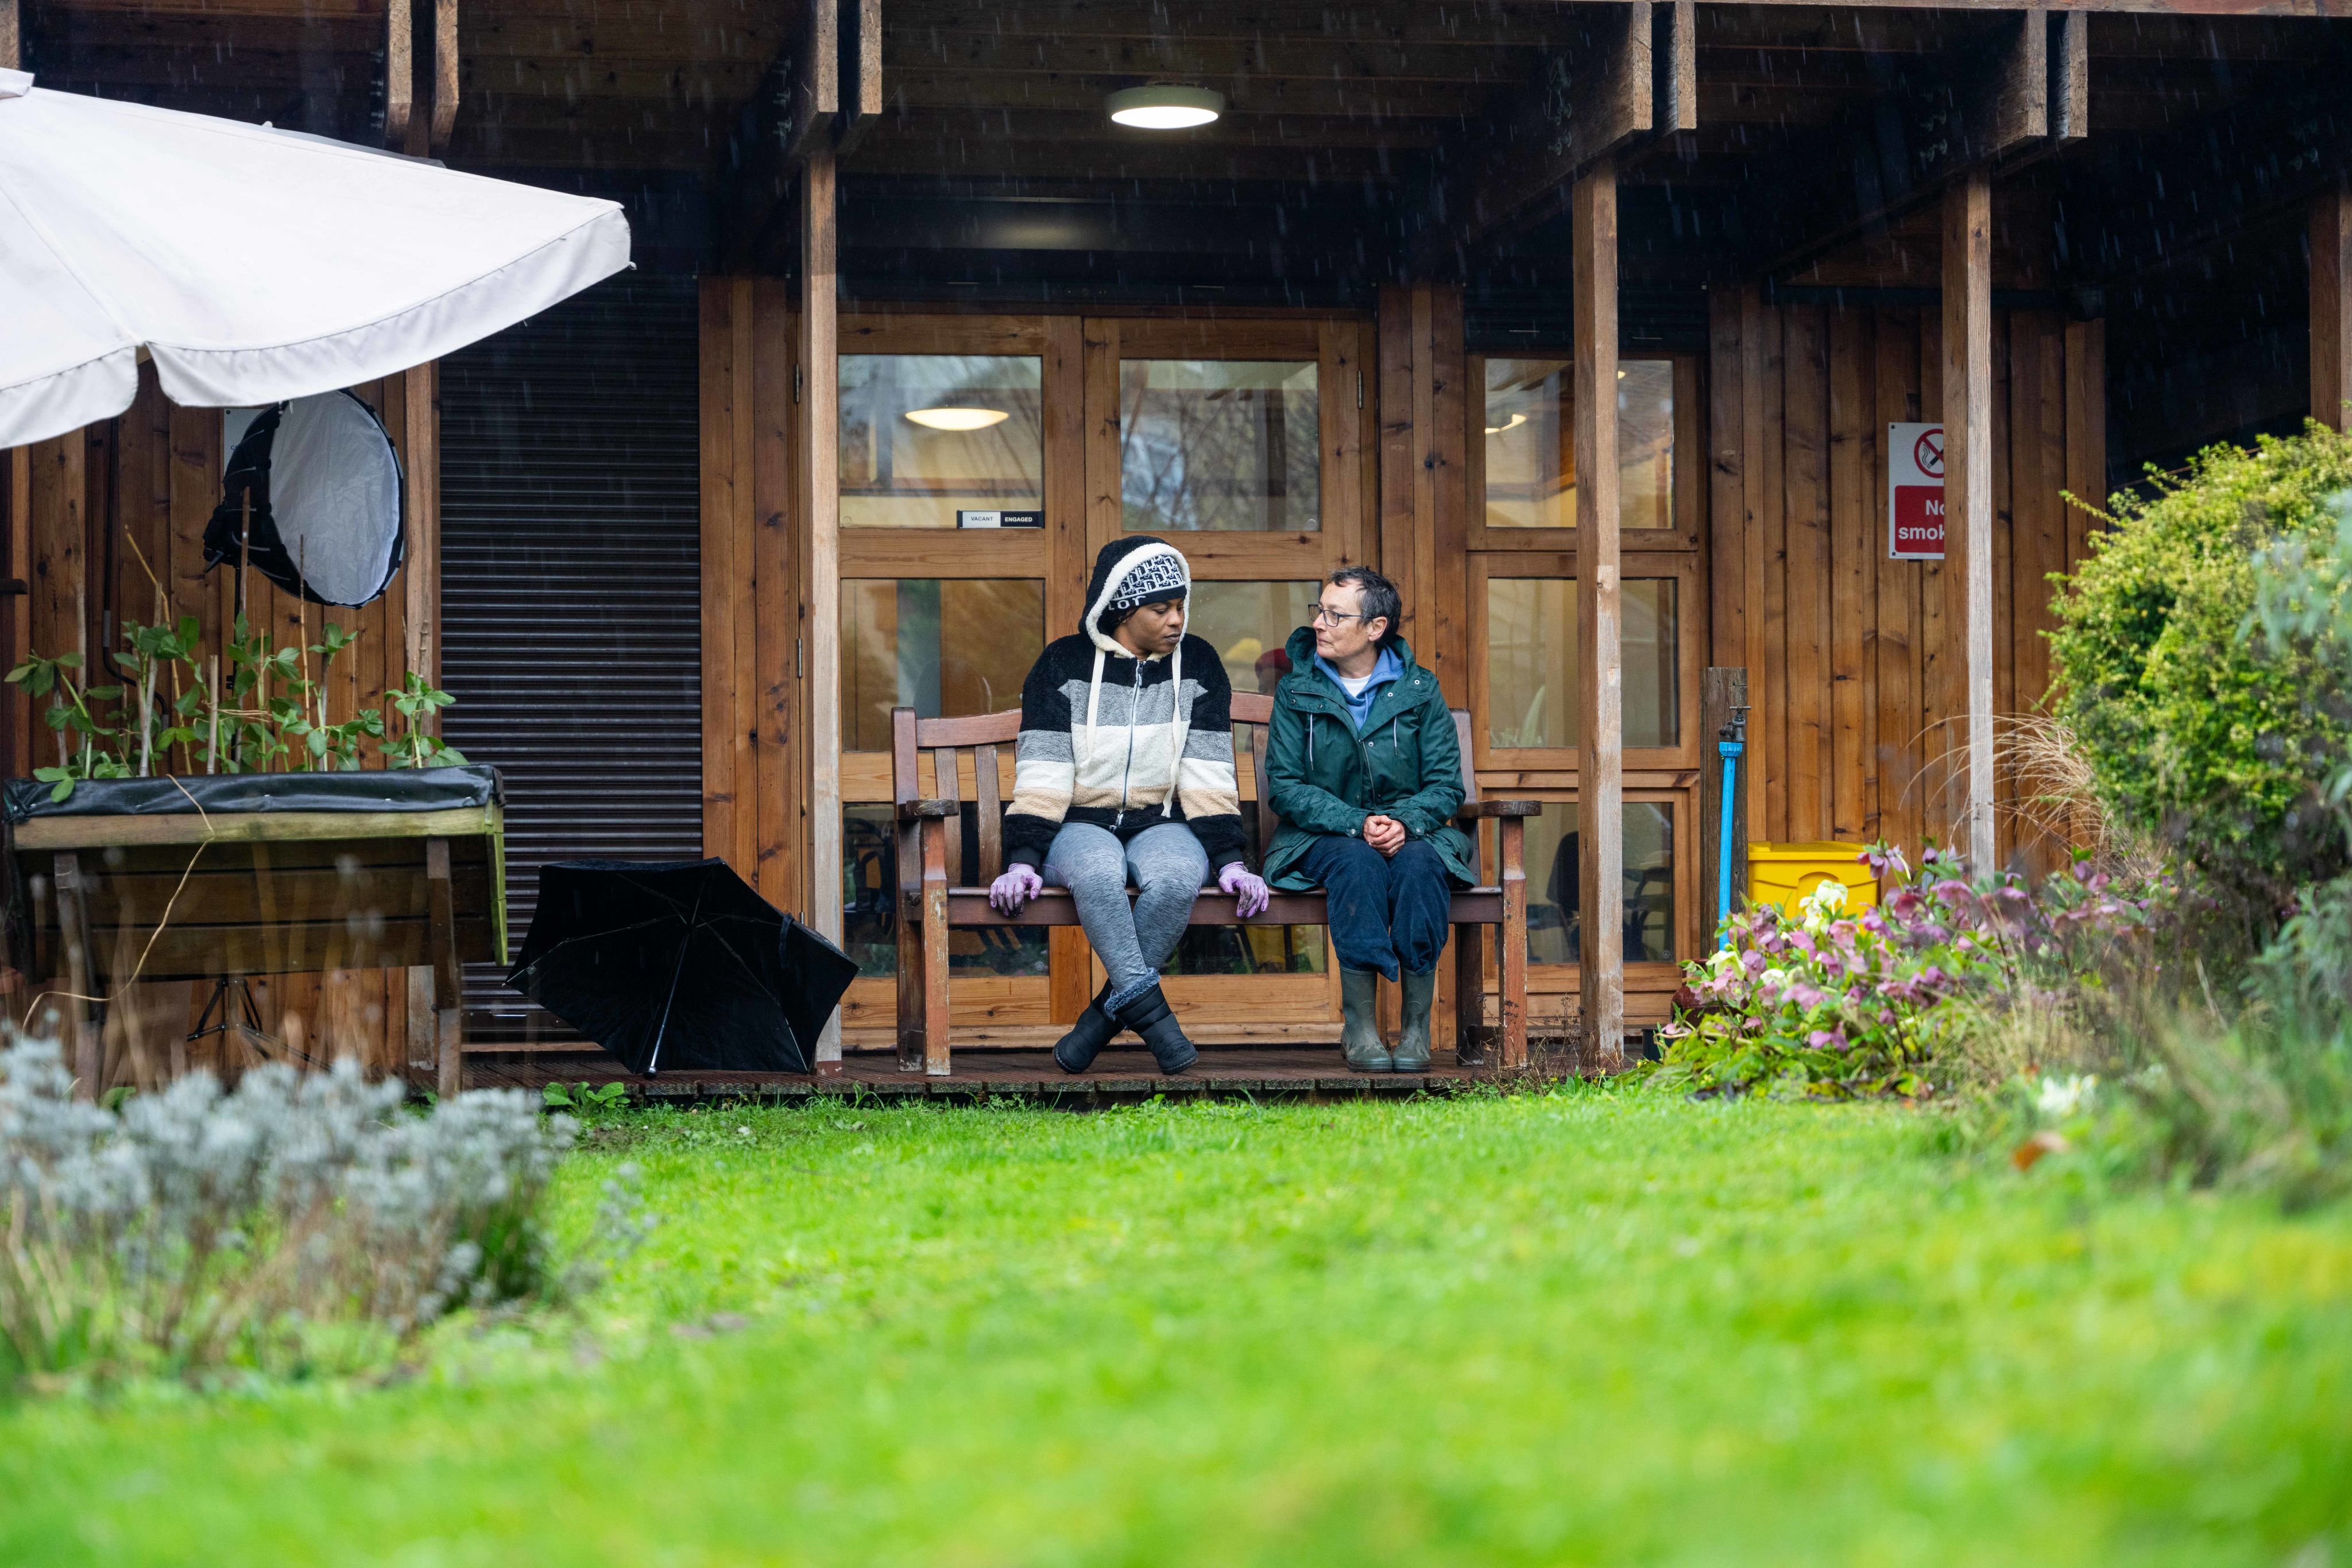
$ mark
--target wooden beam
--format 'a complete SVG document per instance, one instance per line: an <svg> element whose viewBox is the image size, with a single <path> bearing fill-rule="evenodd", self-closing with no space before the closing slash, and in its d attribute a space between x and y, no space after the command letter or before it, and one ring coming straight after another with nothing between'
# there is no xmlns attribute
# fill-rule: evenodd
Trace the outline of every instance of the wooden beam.
<svg viewBox="0 0 2352 1568"><path fill-rule="evenodd" d="M839 108L835 139L836 160L845 159L880 119L883 110L882 81L882 0L845 0L840 14L838 87Z"/></svg>
<svg viewBox="0 0 2352 1568"><path fill-rule="evenodd" d="M1452 172L1442 180L1444 223L1426 225L1414 259L1423 266L1434 264L1444 246L1459 251L1558 214L1580 175L1651 129L1660 94L1654 73L1653 5L1646 0L1633 2L1576 14L1582 32L1546 57L1534 79L1496 110L1439 150L1440 167Z"/></svg>
<svg viewBox="0 0 2352 1568"><path fill-rule="evenodd" d="M1759 272L1779 274L1927 202L1969 171L1996 165L2013 170L2048 152L2052 130L2049 26L2044 12L2021 12L2005 20L1990 36L1961 48L1913 57L1899 66L1888 90L1848 114L1825 148L1811 142L1751 172L1746 187L1756 205L1748 215L1750 267Z"/></svg>
<svg viewBox="0 0 2352 1568"><path fill-rule="evenodd" d="M1618 465L1607 456L1617 452L1618 293L1616 171L1605 156L1579 177L1573 186L1573 452L1579 455L1576 504L1579 665L1580 1001L1583 1061L1591 1070L1614 1072L1624 1065L1622 807L1622 603Z"/></svg>
<svg viewBox="0 0 2352 1568"><path fill-rule="evenodd" d="M1695 0L1666 0L1654 7L1659 39L1655 46L1656 102L1653 118L1654 129L1662 133L1696 131L1698 124L1697 98L1696 28Z"/></svg>
<svg viewBox="0 0 2352 1568"><path fill-rule="evenodd" d="M1958 551L1967 607L1968 841L1970 870L1979 875L1995 870L1993 598L1994 555L1990 267L1990 175L1979 167L1951 184L1944 198L1942 247L1942 345L1947 549Z"/></svg>
<svg viewBox="0 0 2352 1568"><path fill-rule="evenodd" d="M2059 33L2057 47L2050 50L2048 102L2049 133L2062 142L2082 141L2089 135L2089 17L2083 11L2070 11L2054 19Z"/></svg>
<svg viewBox="0 0 2352 1568"><path fill-rule="evenodd" d="M446 149L453 131L459 99L458 38L457 0L434 0L434 66L429 149L436 155Z"/></svg>
<svg viewBox="0 0 2352 1568"><path fill-rule="evenodd" d="M719 249L723 270L740 270L755 259L794 184L795 171L817 145L830 146L841 108L841 0L810 0L803 26L773 60L741 114L723 162L717 211Z"/></svg>
<svg viewBox="0 0 2352 1568"><path fill-rule="evenodd" d="M386 6L384 89L385 99L384 145L398 150L405 146L414 101L413 14L408 0L390 0ZM15 0L0 0L0 4L14 9Z"/></svg>
<svg viewBox="0 0 2352 1568"><path fill-rule="evenodd" d="M837 944L843 939L842 872L843 817L838 760L841 753L837 295L836 192L835 154L829 143L812 146L801 171L799 359L802 374L802 508L807 529L806 584L808 664L807 729L813 776L810 786L811 879L808 920L813 928ZM819 1039L816 1067L820 1075L840 1071L841 1033L837 1011Z"/></svg>
<svg viewBox="0 0 2352 1568"><path fill-rule="evenodd" d="M2352 397L2352 189L2341 184L2313 201L2309 226L2310 294L2310 417L2340 430L2352 428L2352 415L2346 404Z"/></svg>
<svg viewBox="0 0 2352 1568"><path fill-rule="evenodd" d="M22 30L19 0L0 0L0 69L22 69Z"/></svg>

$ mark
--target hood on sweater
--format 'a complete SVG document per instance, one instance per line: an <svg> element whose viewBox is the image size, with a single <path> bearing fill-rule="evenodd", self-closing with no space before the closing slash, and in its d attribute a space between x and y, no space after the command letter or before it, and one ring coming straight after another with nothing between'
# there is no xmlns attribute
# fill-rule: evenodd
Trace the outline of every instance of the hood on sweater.
<svg viewBox="0 0 2352 1568"><path fill-rule="evenodd" d="M1105 611L1112 607L1130 611L1143 603L1190 592L1189 563L1177 549L1154 536L1136 535L1111 541L1097 553L1080 626L1096 649L1088 687L1085 735L1087 747L1094 745L1106 656L1135 657L1100 624ZM1171 725L1170 788L1160 808L1165 817L1180 806L1181 765L1188 728L1182 698L1182 650L1181 643L1171 657L1171 679L1177 706L1174 722Z"/></svg>
<svg viewBox="0 0 2352 1568"><path fill-rule="evenodd" d="M1090 578L1079 628L1100 652L1123 657L1134 656L1102 626L1103 612L1114 607L1129 612L1145 602L1190 592L1191 583L1188 561L1175 547L1154 536L1134 535L1113 540L1098 552Z"/></svg>

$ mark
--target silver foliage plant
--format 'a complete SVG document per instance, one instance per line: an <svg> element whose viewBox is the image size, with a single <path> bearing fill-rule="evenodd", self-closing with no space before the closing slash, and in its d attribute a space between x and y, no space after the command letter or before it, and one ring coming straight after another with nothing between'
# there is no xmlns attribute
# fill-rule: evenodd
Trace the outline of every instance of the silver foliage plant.
<svg viewBox="0 0 2352 1568"><path fill-rule="evenodd" d="M57 1042L26 1039L0 1054L0 1354L20 1378L74 1373L194 1372L226 1365L282 1370L379 1356L455 1307L551 1294L591 1283L600 1256L593 1244L567 1279L552 1270L542 1209L551 1179L576 1129L569 1117L543 1117L529 1097L514 1091L469 1092L421 1115L404 1113L398 1082L369 1082L352 1063L308 1076L274 1063L244 1073L231 1091L200 1072L110 1110L76 1101ZM624 1176L607 1190L597 1239L607 1248L630 1244L645 1223Z"/></svg>

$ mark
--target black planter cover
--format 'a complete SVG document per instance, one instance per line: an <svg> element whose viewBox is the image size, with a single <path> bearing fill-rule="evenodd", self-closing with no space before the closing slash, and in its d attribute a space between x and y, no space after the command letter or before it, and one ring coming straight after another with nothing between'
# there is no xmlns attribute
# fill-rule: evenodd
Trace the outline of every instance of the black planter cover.
<svg viewBox="0 0 2352 1568"><path fill-rule="evenodd" d="M200 806L205 812L429 811L482 806L503 800L498 770L483 764L436 768L246 774L78 781L64 801L50 800L53 785L35 779L9 779L5 786L5 815L11 825L38 817L194 814Z"/></svg>
<svg viewBox="0 0 2352 1568"><path fill-rule="evenodd" d="M582 861L548 863L541 871L538 908L509 985L580 1030L640 1075L667 1069L810 1072L816 1038L856 975L856 964L830 942L770 905L719 859L679 862Z"/></svg>

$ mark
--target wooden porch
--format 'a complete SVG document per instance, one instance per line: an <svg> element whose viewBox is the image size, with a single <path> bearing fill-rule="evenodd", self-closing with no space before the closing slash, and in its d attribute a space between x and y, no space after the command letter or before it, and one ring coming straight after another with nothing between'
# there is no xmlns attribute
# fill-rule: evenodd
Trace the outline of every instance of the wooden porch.
<svg viewBox="0 0 2352 1568"><path fill-rule="evenodd" d="M932 1078L898 1071L894 1055L850 1052L837 1072L821 1076L692 1071L647 1079L626 1073L604 1054L472 1052L467 1057L465 1088L507 1087L537 1092L554 1083L624 1083L641 1103L673 1104L749 1100L794 1102L817 1097L893 1102L1008 1100L1082 1110L1160 1097L1384 1099L1464 1092L1481 1085L1512 1087L1575 1074L1580 1064L1561 1050L1537 1051L1527 1071L1507 1073L1441 1061L1421 1074L1360 1074L1347 1071L1335 1050L1206 1047L1193 1069L1174 1077L1160 1074L1147 1051L1107 1050L1090 1072L1072 1077L1054 1065L1049 1049L966 1052L956 1057L950 1074Z"/></svg>
<svg viewBox="0 0 2352 1568"><path fill-rule="evenodd" d="M2049 576L2082 560L2096 524L2080 507L2203 444L2344 416L2352 374L2352 26L2299 0L2103 0L2095 6L1384 0L804 0L754 9L704 0L0 1L0 57L55 85L295 126L627 201L643 274L511 334L530 373L488 374L493 345L359 391L383 413L413 477L410 567L366 612L339 714L403 667L451 686L472 756L510 770L518 930L543 858L710 853L854 951L864 967L822 1055L845 1083L879 1082L898 1026L888 710L951 717L999 711L1037 645L1071 629L1092 553L1129 529L1186 521L1200 614L1243 691L1297 621L1297 589L1345 562L1377 565L1405 594L1405 635L1469 719L1479 789L1543 803L1528 826L1528 1023L1538 1037L1654 1027L1713 924L1717 705L1704 673L1745 670L1752 708L1739 807L1751 839L1960 843L1979 863L2036 868L2056 856L1998 758L1998 725L2035 712L2048 683ZM166 406L151 380L125 418L4 457L7 655L100 646L157 603L220 612L198 546L224 456L217 414ZM1308 925L1185 950L1167 993L1200 1037L1284 1082L1321 1082L1338 1028L1337 978ZM1097 977L1079 931L961 936L946 983L961 1083L1007 1082L1083 1009ZM1283 411L1248 434L1297 457L1208 522L1130 481L1132 421L1187 375L1209 394ZM257 981L265 1025L398 1071L433 1030L413 977L348 970ZM1949 430L1948 549L1932 560L1889 549L1893 431L1930 423ZM469 1074L593 1076L565 1032L505 1006L481 968L467 976ZM648 389L574 422L611 446L662 420L661 452L582 477L587 444L502 460L484 436L641 375ZM1193 80L1224 95L1223 120L1169 136L1109 125L1103 95L1148 78ZM999 446L926 445L898 384L998 397ZM646 525L632 487L669 497L667 621L632 620L649 554L604 543ZM202 998L172 983L137 985L112 1007L108 1038L182 1036ZM13 689L0 695L0 748L14 773L48 758L41 716ZM601 680L615 700L547 722L538 693ZM1461 998L1446 963L1441 1030L1494 1007L1494 979ZM302 608L266 595L256 617L290 636ZM997 800L967 777L926 795ZM537 594L536 620L485 611Z"/></svg>

